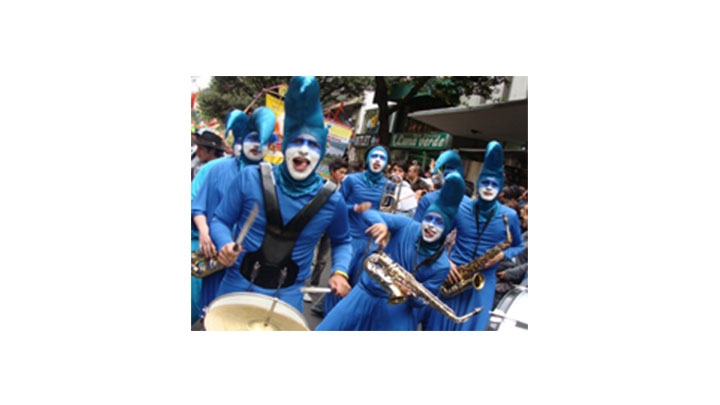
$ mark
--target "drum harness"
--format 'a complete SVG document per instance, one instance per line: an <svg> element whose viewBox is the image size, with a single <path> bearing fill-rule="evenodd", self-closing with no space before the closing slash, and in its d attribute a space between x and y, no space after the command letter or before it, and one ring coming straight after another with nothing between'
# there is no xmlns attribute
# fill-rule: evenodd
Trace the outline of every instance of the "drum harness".
<svg viewBox="0 0 720 405"><path fill-rule="evenodd" d="M267 221L266 230L261 248L257 251L248 253L243 259L240 268L240 273L251 282L247 291L251 291L253 284L266 289L277 288L275 296L278 296L280 289L293 285L297 279L299 267L291 258L292 251L301 232L308 222L322 207L336 189L334 182L327 181L315 197L307 204L284 226L277 198L271 165L265 162L258 164L261 176Z"/></svg>

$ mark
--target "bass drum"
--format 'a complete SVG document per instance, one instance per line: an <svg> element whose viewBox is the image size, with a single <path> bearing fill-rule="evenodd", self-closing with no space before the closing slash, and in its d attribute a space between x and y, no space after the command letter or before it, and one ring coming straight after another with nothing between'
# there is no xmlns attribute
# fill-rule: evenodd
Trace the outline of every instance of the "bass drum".
<svg viewBox="0 0 720 405"><path fill-rule="evenodd" d="M528 331L528 290L526 286L516 286L505 294L496 307L490 314L490 318L487 330L492 331Z"/></svg>
<svg viewBox="0 0 720 405"><path fill-rule="evenodd" d="M211 302L207 309L204 321L204 327L206 331L306 331L310 330L302 314L293 307L279 299L262 294L246 292L224 294Z"/></svg>

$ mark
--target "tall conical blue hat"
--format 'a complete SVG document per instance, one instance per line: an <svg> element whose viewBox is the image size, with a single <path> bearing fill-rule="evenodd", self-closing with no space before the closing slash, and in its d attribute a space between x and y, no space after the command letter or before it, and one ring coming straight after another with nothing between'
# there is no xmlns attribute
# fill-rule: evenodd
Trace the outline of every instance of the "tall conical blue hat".
<svg viewBox="0 0 720 405"><path fill-rule="evenodd" d="M285 114L283 134L282 151L284 155L287 146L296 136L303 134L309 134L315 136L320 146L321 151L320 160L324 157L326 146L328 130L325 126L321 102L319 96L320 88L317 79L313 76L296 76L291 79L284 100Z"/></svg>
<svg viewBox="0 0 720 405"><path fill-rule="evenodd" d="M465 183L463 178L458 172L452 172L445 177L445 181L443 186L440 190L440 196L426 209L426 214L433 212L439 213L442 217L445 223L444 231L439 240L429 245L423 241L420 242L432 250L439 248L444 242L446 236L451 230L453 222L458 211L459 206L463 198L465 189Z"/></svg>
<svg viewBox="0 0 720 405"><path fill-rule="evenodd" d="M236 142L238 138L242 138L244 135L245 128L249 120L248 116L242 111L238 109L234 109L226 115L225 125L226 129L224 135L226 139L230 130L234 131L233 132L233 137Z"/></svg>
<svg viewBox="0 0 720 405"><path fill-rule="evenodd" d="M500 189L502 189L504 182L504 153L501 144L496 141L490 141L487 147L482 169L476 183L476 188L480 186L481 179L492 176L496 178Z"/></svg>
<svg viewBox="0 0 720 405"><path fill-rule="evenodd" d="M248 123L246 133L250 133L255 131L258 132L261 146L266 146L273 135L274 127L275 129L276 118L275 114L269 107L260 107L253 112Z"/></svg>
<svg viewBox="0 0 720 405"><path fill-rule="evenodd" d="M447 150L442 152L438 158L433 169L432 174L436 174L439 169L443 170L445 176L454 171L460 173L461 177L463 176L463 168L461 158L457 152L453 150Z"/></svg>

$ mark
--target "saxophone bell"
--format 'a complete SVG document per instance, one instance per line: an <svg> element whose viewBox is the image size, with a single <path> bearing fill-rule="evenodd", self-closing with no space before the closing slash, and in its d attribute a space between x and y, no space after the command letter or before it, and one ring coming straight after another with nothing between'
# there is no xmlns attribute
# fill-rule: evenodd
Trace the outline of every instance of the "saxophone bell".
<svg viewBox="0 0 720 405"><path fill-rule="evenodd" d="M474 274L472 279L472 283L473 287L477 290L481 290L484 286L485 284L485 278L482 274L478 272L478 273Z"/></svg>

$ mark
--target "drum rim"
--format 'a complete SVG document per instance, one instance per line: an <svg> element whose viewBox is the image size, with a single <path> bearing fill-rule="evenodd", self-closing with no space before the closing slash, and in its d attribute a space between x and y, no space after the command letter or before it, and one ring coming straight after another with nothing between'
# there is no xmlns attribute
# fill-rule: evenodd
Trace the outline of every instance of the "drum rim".
<svg viewBox="0 0 720 405"><path fill-rule="evenodd" d="M213 308L217 301L218 301L224 298L227 298L235 296L255 296L261 299L266 300L271 303L275 298L267 295L254 292L230 292L217 297L208 305L208 309L207 313L208 315ZM296 308L279 298L278 297L279 302L284 303L284 308L289 309L293 313L299 317L303 322L303 326L305 326L309 331L310 329L309 325L303 314L299 312Z"/></svg>

